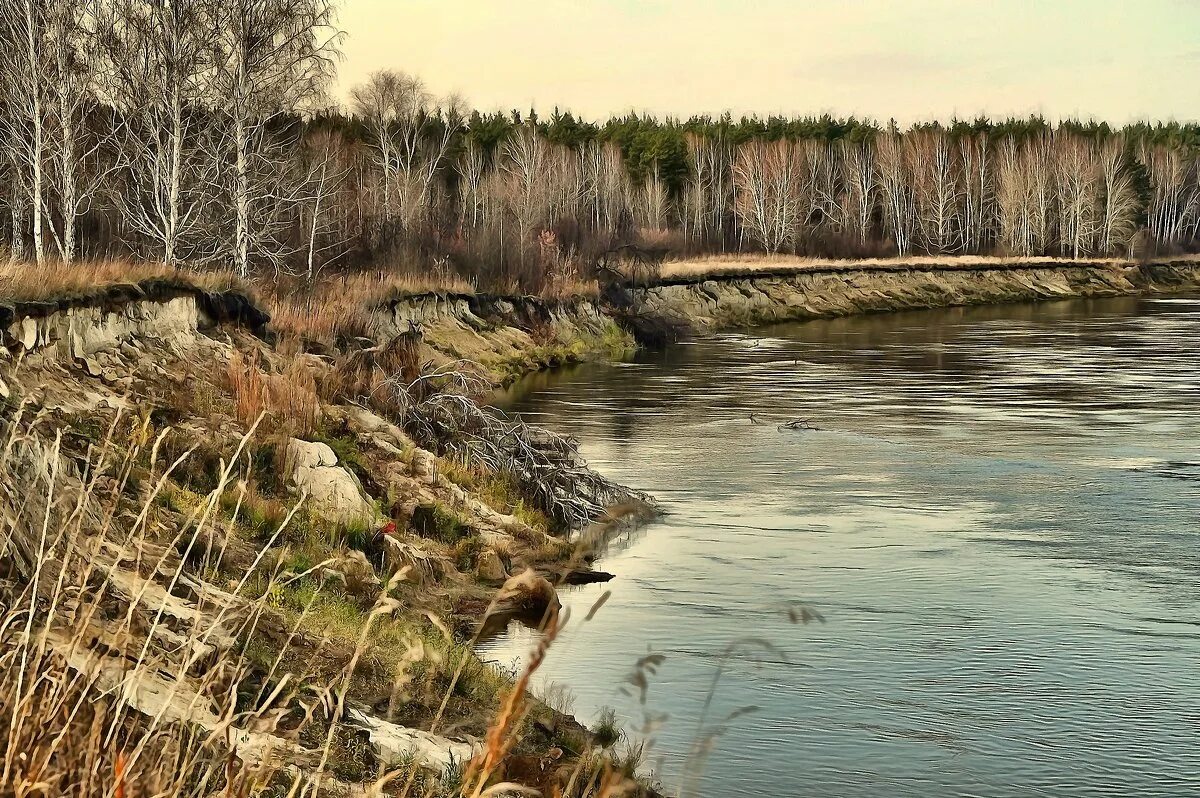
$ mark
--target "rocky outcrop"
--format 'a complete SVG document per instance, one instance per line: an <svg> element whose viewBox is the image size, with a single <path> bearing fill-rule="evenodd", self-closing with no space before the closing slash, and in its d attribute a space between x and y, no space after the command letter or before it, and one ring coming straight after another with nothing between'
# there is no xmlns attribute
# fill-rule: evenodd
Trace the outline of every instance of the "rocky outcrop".
<svg viewBox="0 0 1200 798"><path fill-rule="evenodd" d="M370 524L375 521L377 513L375 506L368 498L358 480L348 471L340 466L336 455L328 445L320 442L310 442L292 438L288 442L284 467L289 488L306 498L308 509L328 520L348 524Z"/></svg>
<svg viewBox="0 0 1200 798"><path fill-rule="evenodd" d="M1119 260L1006 262L954 261L916 265L882 262L750 268L744 266L697 275L663 278L649 285L611 285L602 297L552 301L534 297L428 294L399 298L378 312L378 330L387 337L420 326L429 358L441 364L464 358L485 365L500 383L527 371L599 354L612 355L631 344L629 329L642 341L654 341L682 331L702 332L722 328L872 312L1083 297L1112 296L1200 289L1200 261L1181 259L1139 265Z"/></svg>
<svg viewBox="0 0 1200 798"><path fill-rule="evenodd" d="M54 301L27 301L0 305L0 340L9 351L26 353L36 350L49 350L63 359L82 361L97 354L115 352L124 344L151 339L181 346L190 345L198 331L210 329L220 324L241 325L260 334L271 317L247 296L237 291L209 292L183 283L150 280L139 284L119 284L105 287L89 294L65 297Z"/></svg>
<svg viewBox="0 0 1200 798"><path fill-rule="evenodd" d="M14 320L4 331L4 342L10 350L28 353L37 350L52 350L61 359L83 362L99 354L118 352L122 344L153 339L178 347L187 347L202 326L211 326L211 320L203 318L195 296L178 296L165 301L136 300L115 309L98 306L70 307L40 316L27 315Z"/></svg>

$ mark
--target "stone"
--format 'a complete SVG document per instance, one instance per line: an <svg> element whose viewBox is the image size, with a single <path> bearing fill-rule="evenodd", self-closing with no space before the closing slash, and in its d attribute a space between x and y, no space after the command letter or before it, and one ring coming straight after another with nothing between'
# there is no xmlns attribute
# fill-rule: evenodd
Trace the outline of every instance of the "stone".
<svg viewBox="0 0 1200 798"><path fill-rule="evenodd" d="M413 475L424 483L432 485L437 483L438 470L437 465L437 457L428 451L421 449L413 449L411 468Z"/></svg>
<svg viewBox="0 0 1200 798"><path fill-rule="evenodd" d="M21 321L16 337L25 350L32 350L37 342L37 336L38 328L36 320L29 317L25 317Z"/></svg>
<svg viewBox="0 0 1200 798"><path fill-rule="evenodd" d="M393 574L403 569L407 569L406 581L416 585L439 581L445 576L449 569L448 565L437 555L423 548L393 534L384 535L383 554L387 571Z"/></svg>
<svg viewBox="0 0 1200 798"><path fill-rule="evenodd" d="M455 741L435 734L394 724L351 707L346 714L346 720L352 725L366 732L382 765L389 767L414 763L425 769L443 773L457 767L461 767L483 750L481 745Z"/></svg>
<svg viewBox="0 0 1200 798"><path fill-rule="evenodd" d="M500 582L507 579L508 575L498 554L493 549L485 549L479 556L476 571L477 576L481 581L490 582Z"/></svg>
<svg viewBox="0 0 1200 798"><path fill-rule="evenodd" d="M84 369L89 376L98 377L102 375L102 369L99 363L93 358L83 358L83 365Z"/></svg>
<svg viewBox="0 0 1200 798"><path fill-rule="evenodd" d="M328 445L320 442L309 442L293 438L289 440L285 460L285 470L288 486L302 495L306 495L309 508L329 521L374 525L377 513L374 504L369 500L357 479L338 463L336 455Z"/></svg>

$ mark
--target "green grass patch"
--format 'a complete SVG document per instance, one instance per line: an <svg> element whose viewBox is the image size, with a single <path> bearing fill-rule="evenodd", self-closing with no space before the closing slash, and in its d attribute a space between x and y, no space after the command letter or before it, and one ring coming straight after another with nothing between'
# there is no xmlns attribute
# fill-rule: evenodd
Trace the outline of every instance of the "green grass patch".
<svg viewBox="0 0 1200 798"><path fill-rule="evenodd" d="M420 535L452 546L475 533L467 521L453 509L439 502L427 505L419 505L414 511L411 522L412 529Z"/></svg>

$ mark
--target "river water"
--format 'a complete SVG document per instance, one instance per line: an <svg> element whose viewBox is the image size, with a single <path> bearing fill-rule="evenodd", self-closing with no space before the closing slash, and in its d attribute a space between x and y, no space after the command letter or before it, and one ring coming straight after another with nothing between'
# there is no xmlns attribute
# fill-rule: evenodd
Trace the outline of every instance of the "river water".
<svg viewBox="0 0 1200 798"><path fill-rule="evenodd" d="M592 364L532 377L504 399L509 410L578 439L593 467L659 498L667 515L615 542L598 566L618 575L612 583L563 591L574 618L538 675L540 682L570 685L575 713L585 722L611 706L633 739L652 739L646 762L668 789L708 798L747 796L1200 796L1200 298L1124 299L916 312L808 322L715 336L615 364ZM534 634L516 624L480 647L486 657L505 664L519 662ZM648 652L663 655L642 700L629 675ZM805 417L816 430L779 430L779 423ZM613 595L589 622L582 619L606 588ZM696 754L696 740L710 742L708 756Z"/></svg>

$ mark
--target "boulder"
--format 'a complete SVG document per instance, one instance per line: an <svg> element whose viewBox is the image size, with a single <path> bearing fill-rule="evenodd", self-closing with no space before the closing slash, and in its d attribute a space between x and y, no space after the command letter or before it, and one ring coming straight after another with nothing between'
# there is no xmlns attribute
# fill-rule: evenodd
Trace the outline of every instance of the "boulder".
<svg viewBox="0 0 1200 798"><path fill-rule="evenodd" d="M374 524L377 510L366 495L357 479L348 471L340 466L333 450L324 443L289 439L285 461L285 471L289 487L302 495L307 495L309 508L328 520L343 523Z"/></svg>
<svg viewBox="0 0 1200 798"><path fill-rule="evenodd" d="M493 549L486 549L479 555L475 573L481 581L490 582L500 582L507 579L508 575L498 554Z"/></svg>

